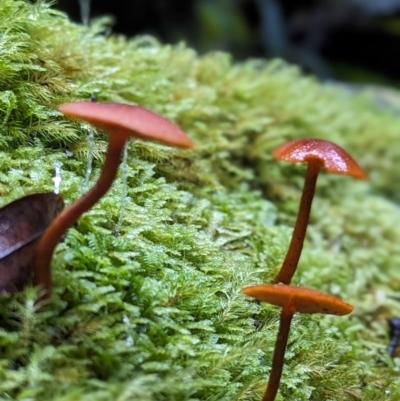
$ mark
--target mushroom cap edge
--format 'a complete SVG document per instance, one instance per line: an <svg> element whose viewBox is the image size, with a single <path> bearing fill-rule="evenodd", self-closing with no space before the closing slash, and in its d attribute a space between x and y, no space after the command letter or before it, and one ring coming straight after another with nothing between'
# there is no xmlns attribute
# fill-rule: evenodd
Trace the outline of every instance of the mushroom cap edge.
<svg viewBox="0 0 400 401"><path fill-rule="evenodd" d="M194 146L192 141L188 137L178 126L167 119L151 111L139 106L123 103L103 102L80 101L59 105L58 110L68 117L83 120L98 128L103 130L110 134L125 135L128 137L136 137L142 139L155 141L166 145L184 148L191 148Z"/></svg>
<svg viewBox="0 0 400 401"><path fill-rule="evenodd" d="M307 288L283 284L263 284L244 287L242 290L243 293L260 301L267 302L273 305L284 307L292 304L297 312L306 313L319 313L337 315L346 315L352 312L354 308L349 304L337 297L315 290Z"/></svg>
<svg viewBox="0 0 400 401"><path fill-rule="evenodd" d="M273 151L272 155L277 159L293 162L307 162L311 160L319 160L327 171L338 174L349 175L355 178L364 179L368 176L366 173L350 155L342 148L338 145L332 142L326 140L310 138L303 138L301 139L293 140L283 144L278 147Z"/></svg>

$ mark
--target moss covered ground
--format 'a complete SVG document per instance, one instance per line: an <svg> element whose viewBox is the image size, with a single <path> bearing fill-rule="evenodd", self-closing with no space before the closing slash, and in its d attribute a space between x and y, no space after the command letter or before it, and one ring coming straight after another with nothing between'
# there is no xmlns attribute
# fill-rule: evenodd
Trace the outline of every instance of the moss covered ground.
<svg viewBox="0 0 400 401"><path fill-rule="evenodd" d="M367 182L323 174L319 180L305 250L294 282L334 294L355 305L355 312L347 317L295 316L278 401L396 401L400 399L399 359L392 361L386 354L388 339L386 319L400 315L400 219L399 118L392 113L375 107L366 94L354 97L340 89L321 84L280 61L250 61L236 65L227 54L217 53L200 56L183 45L165 46L148 36L130 40L110 34L104 21L95 22L90 29L72 23L41 1L2 0L0 7L0 199L2 205L25 194L53 189L54 162L63 163L61 193L69 204L83 192L89 152L95 159L90 183L97 177L106 145L106 135L96 131L93 147L88 145L89 126L65 119L55 108L60 103L97 96L99 100L127 101L150 108L177 122L197 144L195 151L182 151L140 141L129 144L127 163L113 189L69 231L53 259L55 290L52 302L39 312L34 304L38 291L30 288L19 294L0 297L0 400L104 401L109 400L256 401L261 398L269 372L279 313L276 308L257 304L241 294L241 286L269 281L276 273L285 254L297 210L305 168L272 161L270 150L286 140L305 136L331 139L346 148L370 174Z"/></svg>

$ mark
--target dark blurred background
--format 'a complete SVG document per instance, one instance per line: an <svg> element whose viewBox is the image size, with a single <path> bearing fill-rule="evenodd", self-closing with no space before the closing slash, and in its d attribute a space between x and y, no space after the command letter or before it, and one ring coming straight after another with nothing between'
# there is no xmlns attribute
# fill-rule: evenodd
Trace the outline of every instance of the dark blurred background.
<svg viewBox="0 0 400 401"><path fill-rule="evenodd" d="M162 42L175 43L183 41L201 53L214 50L229 51L239 60L251 57L267 57L278 56L302 66L305 71L316 75L322 79L335 79L360 83L388 84L400 87L400 0L128 0L59 0L55 7L67 12L73 20L88 22L88 10L90 6L90 19L106 15L113 17L112 31L130 36L141 34L155 35Z"/></svg>

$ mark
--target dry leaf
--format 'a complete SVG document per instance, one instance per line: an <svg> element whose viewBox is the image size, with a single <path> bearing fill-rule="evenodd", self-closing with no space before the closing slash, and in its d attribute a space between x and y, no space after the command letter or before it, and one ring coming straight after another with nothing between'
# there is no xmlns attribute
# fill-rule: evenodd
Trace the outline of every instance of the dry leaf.
<svg viewBox="0 0 400 401"><path fill-rule="evenodd" d="M62 199L59 195L52 193L38 193L29 195L14 201L0 209L0 293L19 291L32 280L32 269L35 250L38 240L53 219L64 208L64 203Z"/></svg>

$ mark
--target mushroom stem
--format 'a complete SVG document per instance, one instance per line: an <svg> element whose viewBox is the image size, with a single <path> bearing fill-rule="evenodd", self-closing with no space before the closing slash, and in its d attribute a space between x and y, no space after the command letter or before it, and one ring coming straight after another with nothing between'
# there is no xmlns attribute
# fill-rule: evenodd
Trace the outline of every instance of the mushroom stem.
<svg viewBox="0 0 400 401"><path fill-rule="evenodd" d="M34 264L34 271L33 284L42 286L46 291L42 299L50 298L52 289L51 266L51 259L55 248L68 228L72 226L82 214L91 208L108 190L112 184L116 176L122 151L127 138L125 136L116 134L110 136L105 161L99 179L91 189L83 196L61 212L53 221L51 225L46 229L38 244Z"/></svg>
<svg viewBox="0 0 400 401"><path fill-rule="evenodd" d="M322 165L322 163L318 160L309 160L304 185L297 218L288 250L280 270L273 281L273 283L279 283L290 284L292 278L297 268L298 263L302 250L308 224L312 202L314 196L317 178Z"/></svg>
<svg viewBox="0 0 400 401"><path fill-rule="evenodd" d="M274 401L278 390L282 373L284 361L284 357L291 323L295 310L294 306L289 304L288 306L282 308L280 318L279 329L275 346L272 363L271 372L266 391L261 401Z"/></svg>

